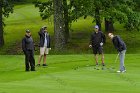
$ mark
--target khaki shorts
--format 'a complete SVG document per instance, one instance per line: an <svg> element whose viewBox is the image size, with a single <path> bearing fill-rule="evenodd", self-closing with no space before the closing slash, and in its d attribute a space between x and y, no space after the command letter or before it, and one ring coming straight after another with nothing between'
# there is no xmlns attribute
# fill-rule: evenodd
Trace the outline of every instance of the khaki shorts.
<svg viewBox="0 0 140 93"><path fill-rule="evenodd" d="M40 47L40 55L49 54L49 48L45 47Z"/></svg>

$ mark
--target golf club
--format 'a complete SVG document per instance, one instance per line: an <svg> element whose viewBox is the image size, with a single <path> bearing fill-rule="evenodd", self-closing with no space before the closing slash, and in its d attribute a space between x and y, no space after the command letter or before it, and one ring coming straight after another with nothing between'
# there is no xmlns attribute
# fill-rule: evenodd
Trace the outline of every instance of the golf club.
<svg viewBox="0 0 140 93"><path fill-rule="evenodd" d="M119 52L116 57L115 62L116 64L119 54Z"/></svg>
<svg viewBox="0 0 140 93"><path fill-rule="evenodd" d="M116 68L113 66L110 68L106 68L108 69L112 72L114 71L112 70ZM119 53L118 53L114 62L115 63L116 63L119 55Z"/></svg>
<svg viewBox="0 0 140 93"><path fill-rule="evenodd" d="M119 55L119 53L118 53L114 62L115 63L116 63ZM115 69L115 67L111 67L110 69Z"/></svg>

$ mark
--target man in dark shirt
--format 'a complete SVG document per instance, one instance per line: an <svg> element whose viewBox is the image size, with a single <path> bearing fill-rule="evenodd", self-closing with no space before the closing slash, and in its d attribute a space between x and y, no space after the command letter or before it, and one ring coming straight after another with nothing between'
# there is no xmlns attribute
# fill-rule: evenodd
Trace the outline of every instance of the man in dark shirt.
<svg viewBox="0 0 140 93"><path fill-rule="evenodd" d="M109 33L108 35L112 40L114 46L117 50L119 52L120 62L120 70L116 72L126 72L126 70L124 64L125 54L126 50L126 46L122 39L120 37L116 35L115 37L113 34L114 33Z"/></svg>
<svg viewBox="0 0 140 93"><path fill-rule="evenodd" d="M91 36L90 43L89 47L93 49L93 52L95 56L96 66L98 66L98 57L97 53L101 54L101 55L102 59L101 57L102 62L102 66L105 66L104 61L103 47L103 43L105 43L106 39L104 34L100 31L99 32L99 28L97 24L94 28L95 28L95 32L93 32Z"/></svg>
<svg viewBox="0 0 140 93"><path fill-rule="evenodd" d="M33 40L31 36L31 34L29 30L26 30L26 32L25 36L22 40L22 49L25 55L25 71L30 71L28 70L35 71L35 65L34 52L34 45Z"/></svg>

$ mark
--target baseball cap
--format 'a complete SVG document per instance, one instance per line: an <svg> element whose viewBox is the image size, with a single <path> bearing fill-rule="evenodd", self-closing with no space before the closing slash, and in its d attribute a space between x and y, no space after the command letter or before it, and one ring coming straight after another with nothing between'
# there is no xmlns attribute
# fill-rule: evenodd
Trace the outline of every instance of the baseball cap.
<svg viewBox="0 0 140 93"><path fill-rule="evenodd" d="M30 30L26 30L26 33L30 33Z"/></svg>
<svg viewBox="0 0 140 93"><path fill-rule="evenodd" d="M41 27L44 29L45 29L48 27L46 26Z"/></svg>
<svg viewBox="0 0 140 93"><path fill-rule="evenodd" d="M97 25L96 24L94 28L99 29L99 26Z"/></svg>

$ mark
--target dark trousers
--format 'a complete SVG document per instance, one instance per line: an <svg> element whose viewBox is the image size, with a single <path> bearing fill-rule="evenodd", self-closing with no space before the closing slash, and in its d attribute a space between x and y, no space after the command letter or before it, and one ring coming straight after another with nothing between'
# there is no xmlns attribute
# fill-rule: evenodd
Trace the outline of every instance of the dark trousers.
<svg viewBox="0 0 140 93"><path fill-rule="evenodd" d="M29 70L31 66L31 71L34 71L35 69L35 65L34 52L33 50L27 50L25 53L25 68L26 66L25 70L28 71L29 71Z"/></svg>

